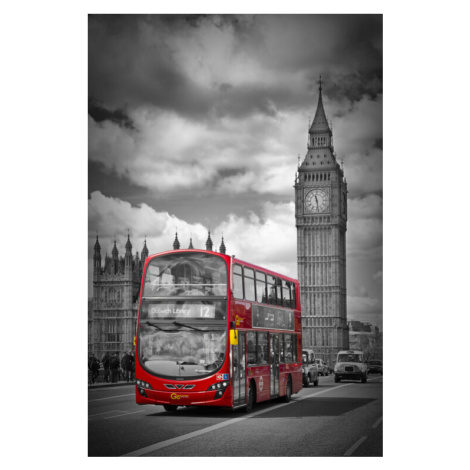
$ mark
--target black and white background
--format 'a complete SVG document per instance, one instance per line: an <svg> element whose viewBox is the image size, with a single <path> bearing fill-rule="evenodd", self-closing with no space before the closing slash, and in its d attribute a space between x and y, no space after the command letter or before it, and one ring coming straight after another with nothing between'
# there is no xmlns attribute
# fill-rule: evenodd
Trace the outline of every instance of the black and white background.
<svg viewBox="0 0 470 470"><path fill-rule="evenodd" d="M86 304L90 241L89 214L99 232L114 224L102 237L125 236L130 217L133 240L145 233L152 252L172 241L175 230L198 237L210 226L217 245L222 232L230 250L238 250L229 233L237 222L267 240L271 226L284 234L293 229L281 226L291 210L289 190L281 190L285 179L293 181L298 153L302 158L309 114L314 114L317 74L325 78L324 99L327 114L333 119L335 148L344 162L351 199L349 208L370 224L371 241L360 237L365 224L349 224L348 243L364 257L381 247L382 187L372 187L382 169L371 162L381 162L380 123L383 90L384 140L384 308L385 354L390 381L385 387L385 402L390 424L384 439L384 458L377 466L406 461L452 463L464 447L464 436L456 422L465 410L465 381L457 381L468 324L465 299L468 259L466 222L466 117L465 18L458 2L428 3L424 9L408 2L360 2L353 8L346 2L333 6L292 4L296 13L384 13L384 88L373 77L378 67L366 59L378 44L372 44L373 28L366 24L344 42L352 25L325 31L324 53L310 73L306 72L314 50L302 42L286 52L290 39L287 23L271 30L278 47L271 50L245 32L244 40L257 55L255 60L235 42L228 44L202 34L190 41L192 54L177 61L171 59L178 45L168 43L168 54L142 66L154 72L156 64L166 65L167 82L179 87L178 100L163 84L147 83L137 72L128 80L119 73L118 88L106 82L107 52L96 68L95 89L88 83L88 13L101 13L109 5L89 3L71 6L57 2L29 3L6 8L2 33L4 109L3 195L5 218L2 239L5 252L5 348L14 360L7 382L11 390L5 394L10 458L40 460L55 468L65 464L76 465L86 456L86 390L80 373L86 349ZM165 188L154 187L155 177L143 184L142 170L155 147L166 162L169 182L186 159L200 177L193 188L210 187L212 194L198 193L210 208L210 199L226 197L227 212L184 210L185 194L165 194ZM382 296L370 279L382 270L368 265L356 287L348 281L349 295L381 305ZM208 67L204 60L191 62L197 52L204 59L203 45L216 43L218 66L232 46L238 53L223 70ZM156 7L147 2L114 3L115 12L151 11ZM237 201L237 194L226 194L221 184L236 181L252 199ZM139 212L146 209L161 233L139 226ZM155 142L151 126L166 124L170 142ZM165 40L186 36L178 23L170 28ZM197 171L198 151L209 161L210 171ZM200 5L199 11L223 12L221 5ZM222 117L216 136L209 132L216 116ZM90 105L103 114L83 120ZM231 152L226 155L216 153L213 139ZM422 349L432 349L433 362L426 364ZM358 57L348 50L355 42L364 54ZM127 38L150 38L144 30L133 36L129 29ZM273 71L267 84L262 78L265 67ZM244 14L259 7L239 5ZM102 35L97 42L104 47L112 47ZM419 364L415 375L404 365ZM290 13L275 5L270 13ZM290 252L286 249L284 267L289 267ZM132 53L127 65L141 60ZM126 164L126 151L137 157ZM248 141L230 140L240 134ZM360 181L365 170L373 176ZM203 139L205 148L192 144ZM258 174L266 184L256 185Z"/></svg>

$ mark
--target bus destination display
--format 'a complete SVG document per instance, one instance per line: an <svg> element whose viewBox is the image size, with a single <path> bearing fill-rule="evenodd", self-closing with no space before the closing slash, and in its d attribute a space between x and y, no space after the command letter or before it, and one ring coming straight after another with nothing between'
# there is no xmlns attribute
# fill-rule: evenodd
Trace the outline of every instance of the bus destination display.
<svg viewBox="0 0 470 470"><path fill-rule="evenodd" d="M164 304L161 303L157 304L149 304L148 311L148 318L152 319L173 318L198 318L215 319L215 305L205 304L182 304L168 303Z"/></svg>

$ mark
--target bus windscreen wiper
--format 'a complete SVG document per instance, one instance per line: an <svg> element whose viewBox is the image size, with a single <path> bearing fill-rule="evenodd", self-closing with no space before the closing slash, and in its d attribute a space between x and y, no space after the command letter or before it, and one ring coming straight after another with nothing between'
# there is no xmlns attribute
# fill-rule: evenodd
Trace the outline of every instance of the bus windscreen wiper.
<svg viewBox="0 0 470 470"><path fill-rule="evenodd" d="M195 327L182 323L175 321L172 323L177 326L180 326L190 328L194 330L201 331L206 331L208 330L203 330L199 328Z"/></svg>
<svg viewBox="0 0 470 470"><path fill-rule="evenodd" d="M181 330L172 329L174 330L164 329L153 323L148 321L142 323L153 327L161 331L168 332L178 332Z"/></svg>

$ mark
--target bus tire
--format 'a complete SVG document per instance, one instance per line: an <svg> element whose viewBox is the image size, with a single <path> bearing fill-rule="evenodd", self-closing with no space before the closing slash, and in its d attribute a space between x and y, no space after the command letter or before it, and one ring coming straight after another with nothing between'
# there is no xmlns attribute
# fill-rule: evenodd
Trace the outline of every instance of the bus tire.
<svg viewBox="0 0 470 470"><path fill-rule="evenodd" d="M335 383L339 383L340 381L339 377L335 375L335 380L334 378Z"/></svg>
<svg viewBox="0 0 470 470"><path fill-rule="evenodd" d="M291 377L289 376L286 387L286 394L283 401L287 403L290 402L292 393L292 386Z"/></svg>
<svg viewBox="0 0 470 470"><path fill-rule="evenodd" d="M314 386L318 386L319 380L317 377L317 381L316 379L313 383Z"/></svg>
<svg viewBox="0 0 470 470"><path fill-rule="evenodd" d="M368 375L364 374L361 380L362 383L366 383L367 381L367 376Z"/></svg>
<svg viewBox="0 0 470 470"><path fill-rule="evenodd" d="M303 385L305 388L309 387L310 378L310 374L309 376L304 378L303 381Z"/></svg>
<svg viewBox="0 0 470 470"><path fill-rule="evenodd" d="M248 394L248 398L247 403L245 407L245 412L248 413L252 411L253 407L256 402L256 392L255 387L253 381L251 381L249 388Z"/></svg>
<svg viewBox="0 0 470 470"><path fill-rule="evenodd" d="M177 410L178 406L176 405L163 405L164 409L168 412L173 412Z"/></svg>

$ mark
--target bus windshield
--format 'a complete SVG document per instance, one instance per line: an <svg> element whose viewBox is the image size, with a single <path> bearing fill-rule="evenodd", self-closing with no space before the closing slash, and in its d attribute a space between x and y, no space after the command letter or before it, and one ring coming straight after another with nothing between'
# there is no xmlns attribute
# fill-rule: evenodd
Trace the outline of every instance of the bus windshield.
<svg viewBox="0 0 470 470"><path fill-rule="evenodd" d="M174 323L149 321L140 321L139 330L139 359L141 364L152 373L164 377L202 377L210 375L222 365L226 351L226 331L223 326L213 327L198 325L193 327L190 323L172 322Z"/></svg>
<svg viewBox="0 0 470 470"><path fill-rule="evenodd" d="M143 297L157 297L180 296L197 295L226 296L228 279L226 262L221 258L208 253L189 253L175 253L156 257L149 262L146 270L143 293Z"/></svg>

